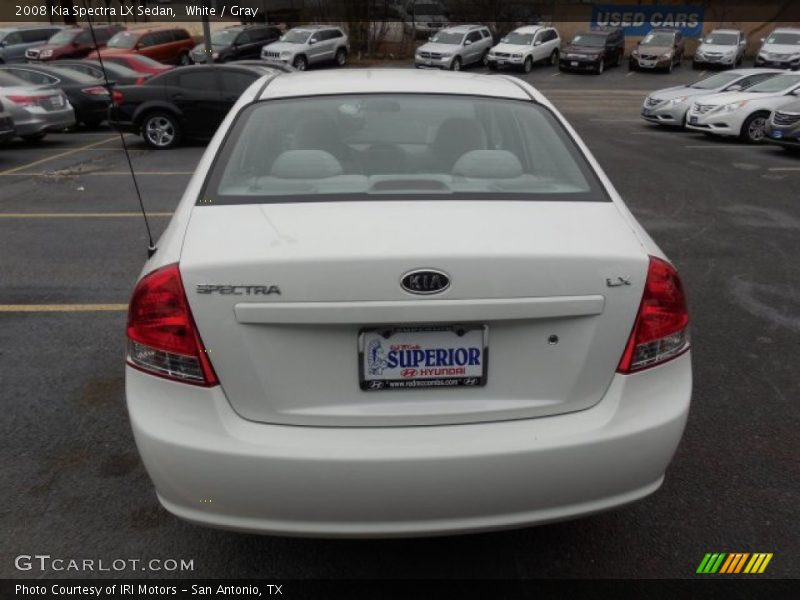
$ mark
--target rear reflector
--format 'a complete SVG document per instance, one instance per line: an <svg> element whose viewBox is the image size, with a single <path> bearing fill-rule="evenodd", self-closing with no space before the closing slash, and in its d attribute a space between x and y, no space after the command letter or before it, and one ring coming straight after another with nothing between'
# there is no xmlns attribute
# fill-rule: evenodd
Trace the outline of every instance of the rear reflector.
<svg viewBox="0 0 800 600"><path fill-rule="evenodd" d="M112 90L112 103L117 106L119 106L123 104L124 100L124 96L121 91L116 90Z"/></svg>
<svg viewBox="0 0 800 600"><path fill-rule="evenodd" d="M680 355L690 348L689 326L689 317L682 285L677 272L672 265L658 258L650 257L647 278L638 314L633 329L618 367L618 372L626 374L642 370L665 362Z"/></svg>
<svg viewBox="0 0 800 600"><path fill-rule="evenodd" d="M178 381L209 387L219 383L201 340L189 308L177 264L171 264L156 270L144 277L136 286L130 303L127 328L128 346L128 364L149 373Z"/></svg>

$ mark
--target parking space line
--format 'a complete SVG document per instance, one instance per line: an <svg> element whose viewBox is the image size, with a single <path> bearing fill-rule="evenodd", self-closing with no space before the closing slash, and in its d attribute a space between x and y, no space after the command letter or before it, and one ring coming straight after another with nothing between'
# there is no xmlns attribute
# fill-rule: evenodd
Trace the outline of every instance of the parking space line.
<svg viewBox="0 0 800 600"><path fill-rule="evenodd" d="M595 122L599 122L622 123L640 123L642 119L632 119L628 118L624 119L612 119L608 118L606 119L598 118L594 118L589 121Z"/></svg>
<svg viewBox="0 0 800 600"><path fill-rule="evenodd" d="M136 176L187 176L195 174L188 171L184 172L180 171L170 172L142 171L135 170ZM20 172L4 174L0 174L0 176L7 177L52 177L59 172L49 171L41 172ZM130 177L130 171L89 171L91 172L69 174L69 176L78 177L86 175L95 176L103 176L107 175L114 176L125 176Z"/></svg>
<svg viewBox="0 0 800 600"><path fill-rule="evenodd" d="M67 212L63 213L0 213L0 219L39 219L62 218L142 218L141 212L85 212L81 213L77 212ZM147 217L171 217L173 212L148 212Z"/></svg>
<svg viewBox="0 0 800 600"><path fill-rule="evenodd" d="M48 157L43 158L33 162L0 172L0 175L7 175L33 167L53 160L81 152L112 141L120 139L118 135L116 135L106 139L62 152Z"/></svg>
<svg viewBox="0 0 800 600"><path fill-rule="evenodd" d="M122 312L128 310L128 304L0 304L0 313L23 312Z"/></svg>
<svg viewBox="0 0 800 600"><path fill-rule="evenodd" d="M800 167L773 167L768 169L769 171L776 172L787 172L800 171Z"/></svg>
<svg viewBox="0 0 800 600"><path fill-rule="evenodd" d="M727 146L719 145L685 145L684 148L691 149L710 149L733 150L742 150L744 146L736 145Z"/></svg>

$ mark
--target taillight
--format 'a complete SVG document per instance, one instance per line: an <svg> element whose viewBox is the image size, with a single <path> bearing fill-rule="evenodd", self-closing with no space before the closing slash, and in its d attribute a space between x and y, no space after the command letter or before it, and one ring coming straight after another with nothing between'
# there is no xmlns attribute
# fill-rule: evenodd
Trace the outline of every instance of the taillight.
<svg viewBox="0 0 800 600"><path fill-rule="evenodd" d="M123 104L124 100L124 96L121 91L116 90L112 90L112 103L117 106L119 106Z"/></svg>
<svg viewBox="0 0 800 600"><path fill-rule="evenodd" d="M618 367L618 372L626 374L641 370L667 361L685 352L690 347L689 326L689 319L685 296L681 282L677 272L670 264L658 258L650 257L648 272L642 299L633 329Z"/></svg>
<svg viewBox="0 0 800 600"><path fill-rule="evenodd" d="M84 88L80 91L85 94L90 95L108 95L108 91L105 87L101 86L91 86L93 87Z"/></svg>
<svg viewBox="0 0 800 600"><path fill-rule="evenodd" d="M32 95L10 95L6 98L12 102L19 105L25 106L38 105L42 101L47 100L50 96Z"/></svg>
<svg viewBox="0 0 800 600"><path fill-rule="evenodd" d="M156 270L144 277L137 285L133 293L129 308L127 331L128 343L128 363L140 370L174 380L208 387L217 385L218 381L196 328L184 290L177 264L171 264Z"/></svg>

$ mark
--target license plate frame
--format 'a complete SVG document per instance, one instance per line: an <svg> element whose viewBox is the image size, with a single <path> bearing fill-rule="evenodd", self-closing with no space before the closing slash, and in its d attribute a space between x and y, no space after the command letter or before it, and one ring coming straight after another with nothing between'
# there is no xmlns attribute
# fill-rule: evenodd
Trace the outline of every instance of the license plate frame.
<svg viewBox="0 0 800 600"><path fill-rule="evenodd" d="M52 107L57 108L63 108L65 104L64 101L63 97L57 95L55 96L51 96L50 99L50 103Z"/></svg>
<svg viewBox="0 0 800 600"><path fill-rule="evenodd" d="M699 117L695 116L691 116L689 120L689 123L693 125L699 124L698 123L699 121Z"/></svg>
<svg viewBox="0 0 800 600"><path fill-rule="evenodd" d="M579 65L579 61L571 61L570 64L571 67L578 67Z"/></svg>
<svg viewBox="0 0 800 600"><path fill-rule="evenodd" d="M486 324L449 324L445 325L413 325L374 327L360 329L358 337L358 368L359 386L362 391L371 391L474 387L485 387L488 377L488 346L489 330ZM436 358L444 364L428 365L428 360L438 351ZM391 352L407 352L403 357L411 362L403 365L399 353L392 356ZM373 343L376 339L379 343L377 354ZM474 358L478 358L478 365L474 364ZM418 364L421 359L425 364Z"/></svg>

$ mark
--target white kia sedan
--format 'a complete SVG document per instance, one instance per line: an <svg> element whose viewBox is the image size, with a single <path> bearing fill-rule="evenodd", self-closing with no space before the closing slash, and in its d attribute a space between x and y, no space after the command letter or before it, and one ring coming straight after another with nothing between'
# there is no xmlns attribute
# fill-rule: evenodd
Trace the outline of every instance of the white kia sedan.
<svg viewBox="0 0 800 600"><path fill-rule="evenodd" d="M195 523L243 531L306 536L404 536L471 532L565 520L643 499L659 487L684 430L691 396L689 321L683 289L677 271L633 217L576 132L538 91L517 78L383 68L265 76L245 92L213 138L152 258L147 263L132 295L127 330L127 403L138 449L164 508Z"/></svg>

